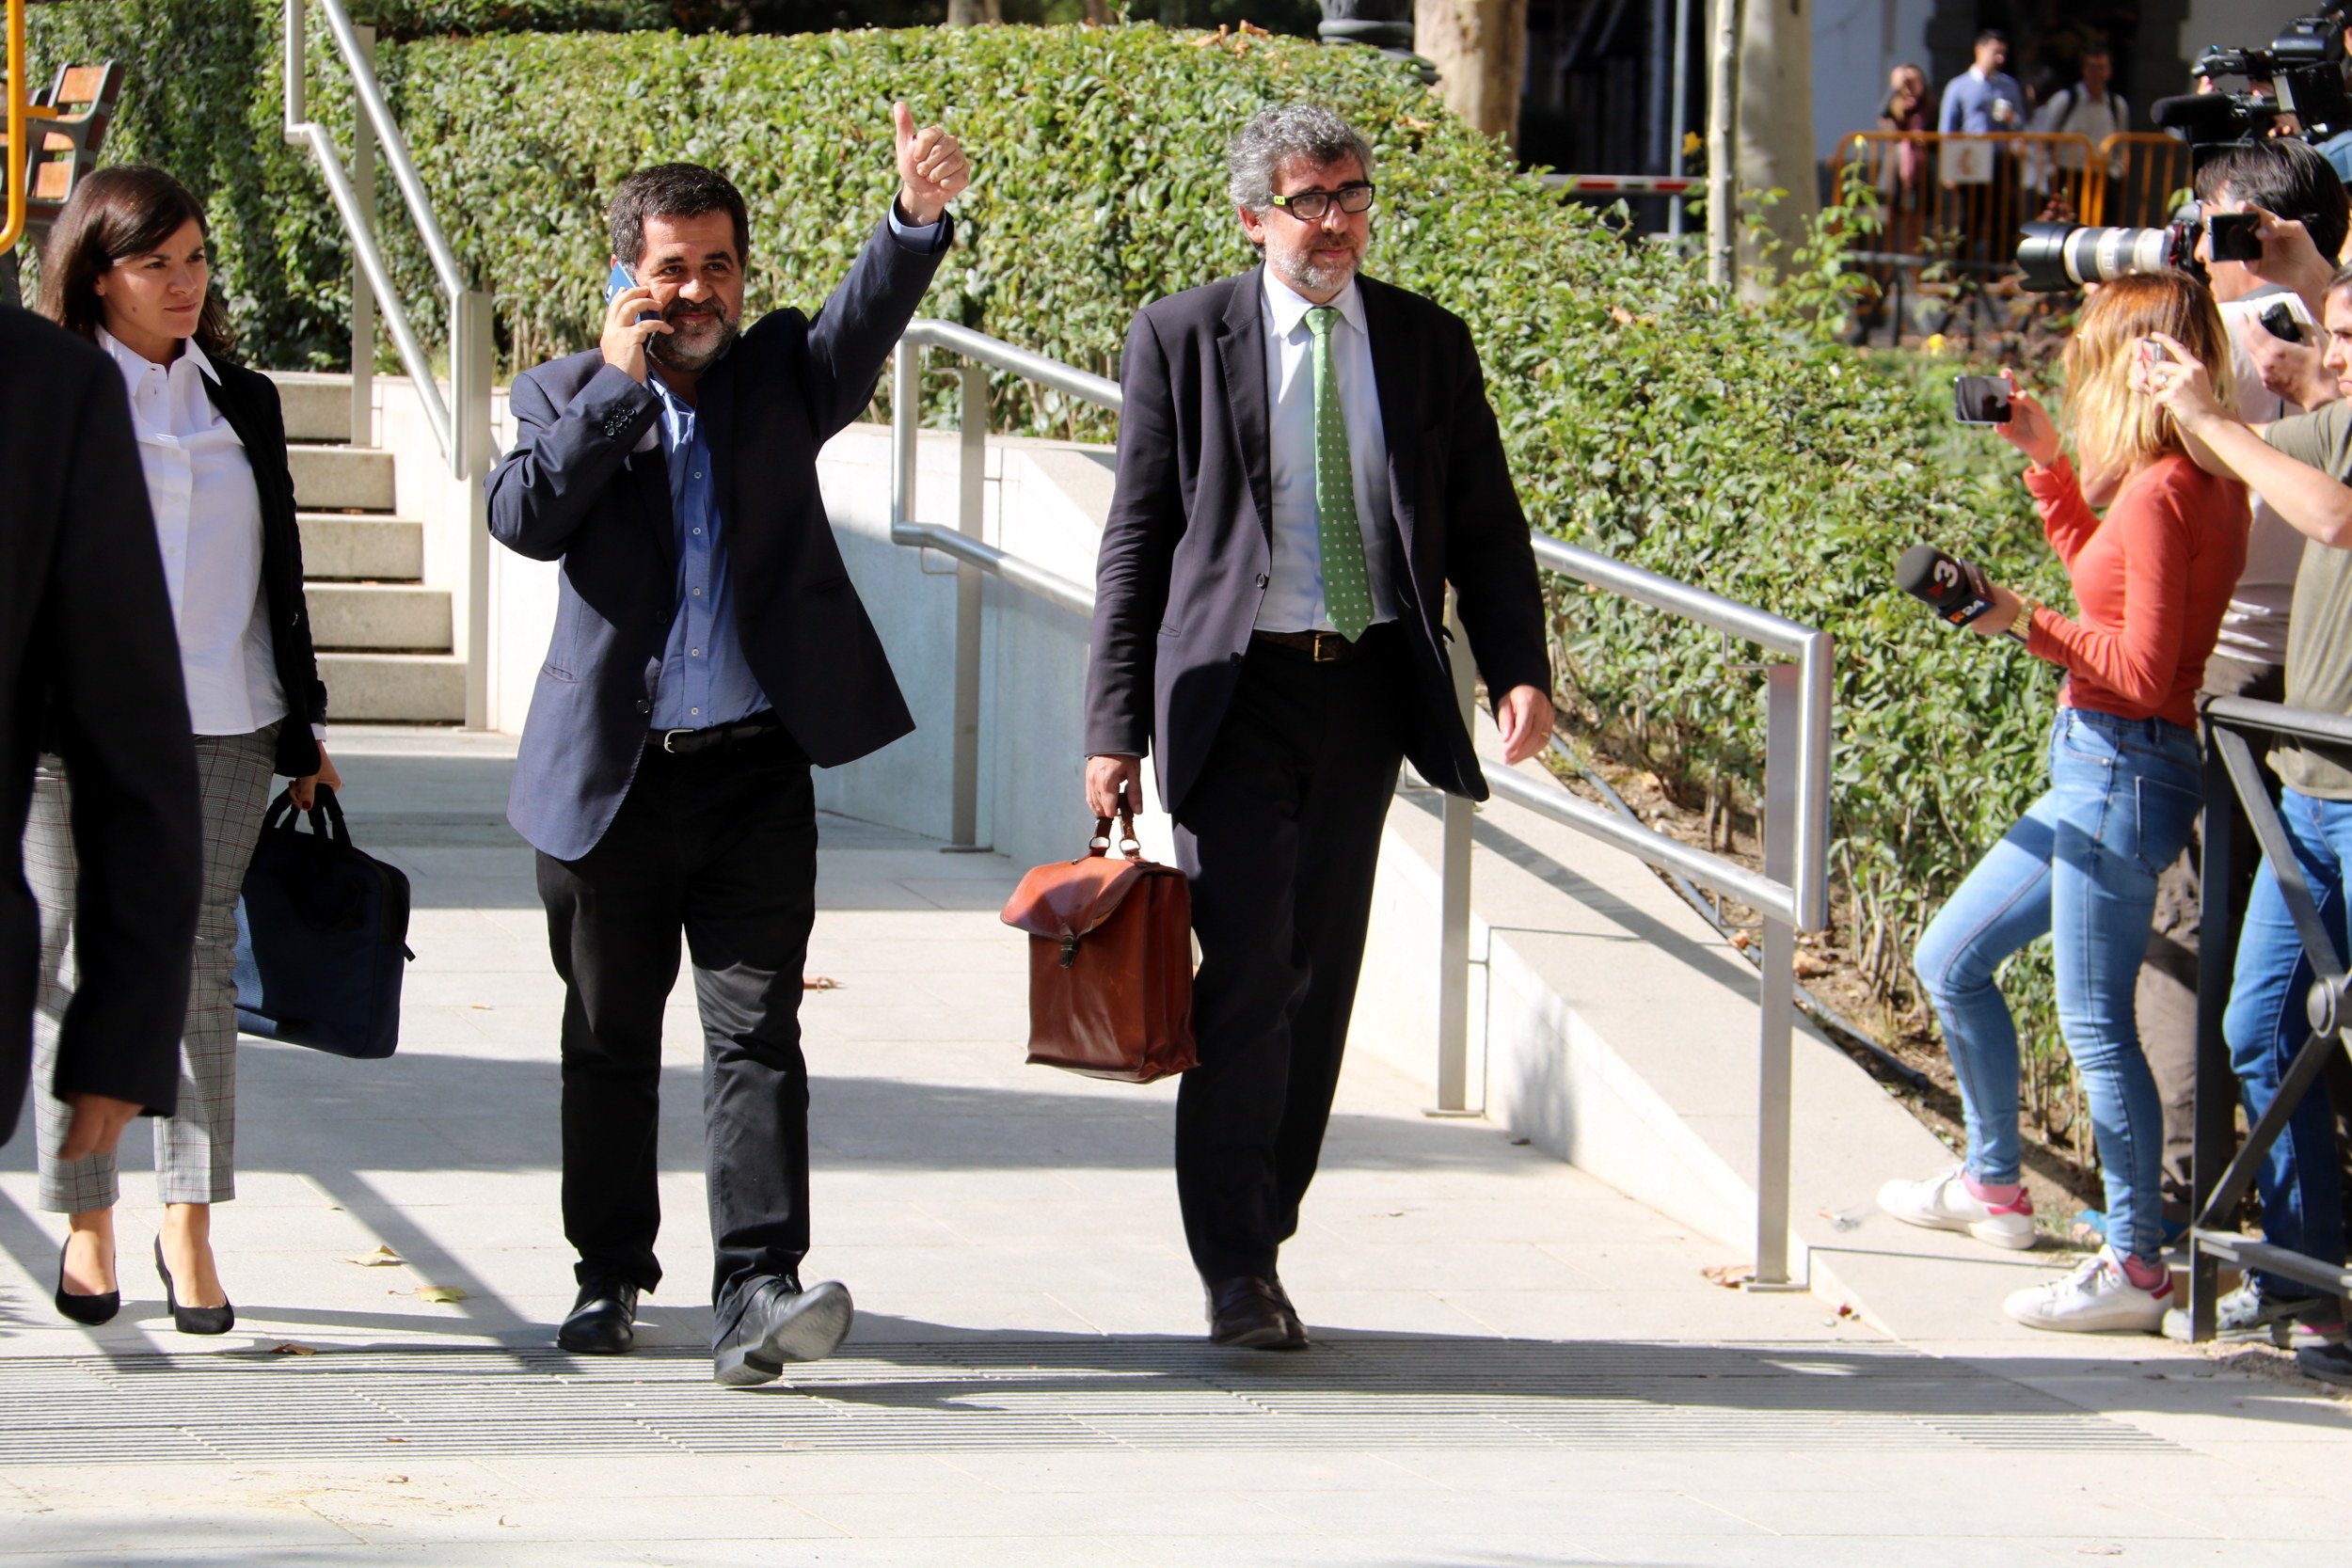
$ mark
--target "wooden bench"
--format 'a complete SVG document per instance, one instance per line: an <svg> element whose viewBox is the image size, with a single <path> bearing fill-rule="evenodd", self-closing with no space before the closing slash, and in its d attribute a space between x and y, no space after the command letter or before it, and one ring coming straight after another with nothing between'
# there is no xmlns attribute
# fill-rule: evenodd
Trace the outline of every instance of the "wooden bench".
<svg viewBox="0 0 2352 1568"><path fill-rule="evenodd" d="M12 179L21 171L25 179L27 236L37 235L55 223L80 180L92 170L119 103L124 73L119 61L91 66L70 66L60 70L51 87L36 91L31 101L38 117L27 119L27 147L22 155L6 147L5 131L0 129L0 170Z"/></svg>

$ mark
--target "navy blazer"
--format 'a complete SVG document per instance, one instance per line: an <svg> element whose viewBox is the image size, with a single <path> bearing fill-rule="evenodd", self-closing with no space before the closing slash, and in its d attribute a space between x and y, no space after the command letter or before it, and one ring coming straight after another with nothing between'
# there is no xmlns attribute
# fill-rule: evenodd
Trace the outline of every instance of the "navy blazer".
<svg viewBox="0 0 2352 1568"><path fill-rule="evenodd" d="M123 380L113 360L89 342L13 307L0 307L0 829L9 867L0 873L0 1142L16 1124L29 1068L40 942L38 911L19 860L38 743L48 733L71 773L77 874L74 938L80 977L62 1022L55 1076L39 1092L106 1094L167 1115L175 1109L199 888L201 833L197 767L176 632Z"/></svg>
<svg viewBox="0 0 2352 1568"><path fill-rule="evenodd" d="M921 300L953 236L951 224L929 254L915 251L878 224L846 277L813 320L789 308L762 316L698 383L698 413L709 449L744 657L784 727L816 765L836 767L910 733L914 725L831 531L815 467L821 445L866 407L882 366ZM626 795L644 750L667 635L679 609L675 537L665 456L660 446L634 451L659 416L659 396L590 349L517 376L510 395L518 438L487 480L490 532L522 556L563 563L556 627L529 710L510 799L509 819L532 845L559 860L580 860L602 838Z"/></svg>
<svg viewBox="0 0 2352 1568"><path fill-rule="evenodd" d="M1270 408L1260 269L1154 302L1136 314L1126 343L1115 493L1101 548L1085 716L1088 754L1154 755L1163 807L1176 812L1200 776L1228 706L1270 576L1272 515L1268 435ZM1407 756L1423 778L1449 792L1484 800L1487 788L1454 701L1443 620L1444 588L1452 584L1478 667L1495 695L1523 684L1551 689L1542 600L1529 536L1467 325L1426 298L1368 277L1359 280L1386 439L1394 529L1386 540L1411 660L1413 689L1404 695Z"/></svg>

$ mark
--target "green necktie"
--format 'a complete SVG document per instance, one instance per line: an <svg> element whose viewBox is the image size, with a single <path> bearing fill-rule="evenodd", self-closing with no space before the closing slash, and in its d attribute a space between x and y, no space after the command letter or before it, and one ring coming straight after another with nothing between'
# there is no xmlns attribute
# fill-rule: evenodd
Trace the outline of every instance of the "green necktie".
<svg viewBox="0 0 2352 1568"><path fill-rule="evenodd" d="M1338 314L1333 307L1319 305L1306 313L1314 339L1313 375L1316 441L1316 499L1324 594L1327 613L1335 628L1351 642L1359 640L1373 619L1363 543L1353 491L1353 472L1331 345L1331 332Z"/></svg>

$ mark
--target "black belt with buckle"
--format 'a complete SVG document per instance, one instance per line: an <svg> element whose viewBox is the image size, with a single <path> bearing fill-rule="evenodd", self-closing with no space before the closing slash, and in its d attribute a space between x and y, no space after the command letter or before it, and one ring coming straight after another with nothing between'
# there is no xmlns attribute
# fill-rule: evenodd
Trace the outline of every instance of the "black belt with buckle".
<svg viewBox="0 0 2352 1568"><path fill-rule="evenodd" d="M1307 631L1294 632L1252 631L1252 645L1266 645L1302 655L1314 663L1341 663L1361 658L1375 651L1391 623L1384 622L1366 627L1362 636L1353 642L1336 631Z"/></svg>
<svg viewBox="0 0 2352 1568"><path fill-rule="evenodd" d="M645 749L679 758L729 751L755 740L783 733L781 721L771 710L734 723L692 729L655 730L648 735Z"/></svg>

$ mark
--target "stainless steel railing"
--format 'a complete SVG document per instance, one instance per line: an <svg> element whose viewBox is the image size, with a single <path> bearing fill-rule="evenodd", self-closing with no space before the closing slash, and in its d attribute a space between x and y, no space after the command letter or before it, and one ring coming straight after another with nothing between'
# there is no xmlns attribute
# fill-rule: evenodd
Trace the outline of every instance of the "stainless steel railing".
<svg viewBox="0 0 2352 1568"><path fill-rule="evenodd" d="M1498 768L1486 775L1493 794L1737 899L1759 911L1765 934L1758 1064L1758 1123L1756 1287L1789 1289L1788 1229L1795 932L1820 928L1827 921L1832 641L1830 634L1537 533L1534 551L1544 569L1734 635L1794 661L1766 664L1768 730L1763 873L1631 823L1565 792ZM988 420L987 368L1003 370L1116 412L1123 406L1120 388L1107 380L949 323L918 319L903 334L894 366L890 532L894 543L938 551L958 562L951 847L977 847L982 576L992 576L1075 613L1091 613L1092 590L987 543L981 535ZM1440 1114L1468 1114L1468 1006L1470 950L1471 803L1447 795L1443 807L1438 1085ZM961 359L960 483L956 526L914 521L918 403L927 349L948 349ZM1467 721L1471 698L1469 660L1455 660L1456 691Z"/></svg>
<svg viewBox="0 0 2352 1568"><path fill-rule="evenodd" d="M469 528L464 604L467 633L467 726L486 728L488 715L489 547L482 486L494 457L492 428L493 335L490 295L473 287L446 238L373 71L373 31L355 27L340 0L286 0L284 15L284 135L312 153L352 245L355 266L353 295L354 445L368 446L373 441L367 382L374 356L373 321L378 314L394 343L451 474L471 492L476 514ZM450 398L445 398L391 276L374 231L374 160L380 153L448 300ZM354 109L353 164L347 169L327 129L308 116L310 39L307 8L315 4L350 77Z"/></svg>

